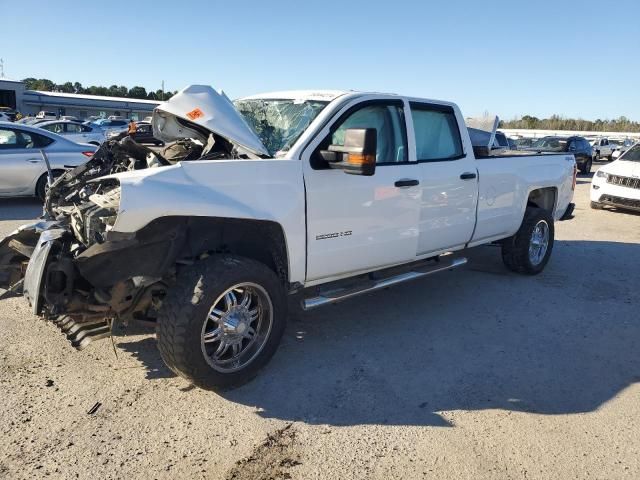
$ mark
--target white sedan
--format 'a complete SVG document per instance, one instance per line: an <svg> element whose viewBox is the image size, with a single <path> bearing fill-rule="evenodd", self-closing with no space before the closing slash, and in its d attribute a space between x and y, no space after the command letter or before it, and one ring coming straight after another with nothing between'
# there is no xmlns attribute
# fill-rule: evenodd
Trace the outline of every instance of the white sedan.
<svg viewBox="0 0 640 480"><path fill-rule="evenodd" d="M87 143L99 146L106 140L105 131L96 126L85 125L80 122L64 120L57 120L53 121L49 121L37 124L37 127L62 136L76 143Z"/></svg>
<svg viewBox="0 0 640 480"><path fill-rule="evenodd" d="M600 209L607 205L620 208L640 211L640 143L630 148L618 159L607 165L600 168L593 177L590 196L592 209Z"/></svg>
<svg viewBox="0 0 640 480"><path fill-rule="evenodd" d="M0 197L27 196L36 196L44 198L48 178L46 165L42 152L47 156L54 176L84 163L91 158L97 149L95 145L75 143L61 136L36 127L6 122L0 122Z"/></svg>

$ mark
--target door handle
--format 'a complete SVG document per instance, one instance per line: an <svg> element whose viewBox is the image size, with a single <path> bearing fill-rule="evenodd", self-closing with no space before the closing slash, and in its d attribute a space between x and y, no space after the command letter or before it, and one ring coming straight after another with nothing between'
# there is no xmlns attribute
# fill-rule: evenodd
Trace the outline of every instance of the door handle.
<svg viewBox="0 0 640 480"><path fill-rule="evenodd" d="M416 179L400 179L402 180L398 180L394 183L395 187L400 187L398 188L415 186L419 185L419 181Z"/></svg>
<svg viewBox="0 0 640 480"><path fill-rule="evenodd" d="M41 161L40 159L36 158L32 158L25 160L30 163L40 163Z"/></svg>
<svg viewBox="0 0 640 480"><path fill-rule="evenodd" d="M475 179L477 175L476 174L475 172L465 172L460 175L460 179L467 180L471 179Z"/></svg>

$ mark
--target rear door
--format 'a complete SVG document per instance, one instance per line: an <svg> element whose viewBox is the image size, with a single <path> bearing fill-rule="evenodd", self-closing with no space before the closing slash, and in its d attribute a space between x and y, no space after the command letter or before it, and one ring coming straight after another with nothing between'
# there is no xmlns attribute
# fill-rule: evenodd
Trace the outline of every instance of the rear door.
<svg viewBox="0 0 640 480"><path fill-rule="evenodd" d="M412 261L416 256L420 166L409 160L404 101L396 99L379 99L349 104L336 114L311 143L303 156L304 177L307 199L307 282L319 281L354 273ZM377 132L376 170L373 176L354 175L330 168L317 153L331 144L342 144L346 128L375 128Z"/></svg>
<svg viewBox="0 0 640 480"><path fill-rule="evenodd" d="M459 125L462 120L452 106L420 102L410 102L411 114L415 144L415 153L420 172L420 194L419 235L417 250L419 256L434 252L462 247L471 239L475 225L478 194L478 176L474 155L465 153Z"/></svg>

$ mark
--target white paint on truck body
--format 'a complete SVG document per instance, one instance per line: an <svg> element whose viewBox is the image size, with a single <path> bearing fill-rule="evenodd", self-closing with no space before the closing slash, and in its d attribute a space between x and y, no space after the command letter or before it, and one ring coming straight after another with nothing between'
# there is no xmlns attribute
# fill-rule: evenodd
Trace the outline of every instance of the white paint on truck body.
<svg viewBox="0 0 640 480"><path fill-rule="evenodd" d="M304 92L295 97L295 92L286 92L291 98L323 98L330 101L281 159L198 160L171 166L114 175L122 184L122 199L114 231L135 232L156 218L176 215L265 220L279 224L284 232L289 263L289 281L309 286L409 262L507 237L516 233L522 221L530 192L544 187L557 190L553 216L557 220L564 214L573 196L573 173L575 161L572 155L525 155L503 156L476 159L461 112L454 103L384 94L351 92ZM350 175L341 170L313 168L311 156L346 114L375 102L392 102L402 113L406 135L406 156L403 161L378 165L373 176ZM453 110L463 155L444 161L421 161L417 158L412 110L418 104ZM417 185L398 187L395 182L409 179L418 181ZM284 93L255 97L281 99ZM180 109L188 112L191 106L187 101Z"/></svg>

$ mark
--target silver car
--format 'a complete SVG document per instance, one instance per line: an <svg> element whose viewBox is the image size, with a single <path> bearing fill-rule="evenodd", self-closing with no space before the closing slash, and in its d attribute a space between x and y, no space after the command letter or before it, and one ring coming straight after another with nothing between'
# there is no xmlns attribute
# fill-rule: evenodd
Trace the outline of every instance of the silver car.
<svg viewBox="0 0 640 480"><path fill-rule="evenodd" d="M64 120L55 120L39 123L34 126L62 136L74 142L81 143L87 143L99 146L105 139L105 132L97 126L85 125L79 122Z"/></svg>
<svg viewBox="0 0 640 480"><path fill-rule="evenodd" d="M66 170L82 164L89 160L98 148L94 145L75 143L58 135L39 128L7 122L0 122L0 197L27 196L37 196L44 199L47 182L47 168L41 151L45 152L55 176L60 174Z"/></svg>

